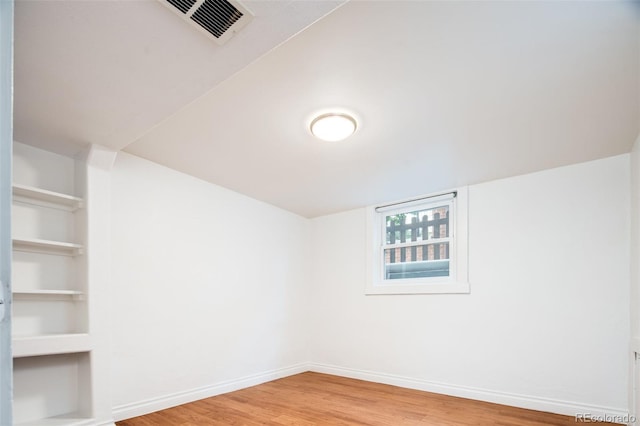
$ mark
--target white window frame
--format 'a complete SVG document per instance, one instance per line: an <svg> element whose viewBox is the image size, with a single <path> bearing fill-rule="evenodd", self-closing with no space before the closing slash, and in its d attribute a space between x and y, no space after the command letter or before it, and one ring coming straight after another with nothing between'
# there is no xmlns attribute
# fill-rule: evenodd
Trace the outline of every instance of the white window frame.
<svg viewBox="0 0 640 426"><path fill-rule="evenodd" d="M387 294L432 294L455 293L469 293L470 289L468 278L468 191L467 187L455 189L396 202L381 206L371 206L367 208L367 282L365 291L366 295ZM390 214L397 214L435 207L449 205L449 276L443 277L435 277L396 279L390 280L384 279L384 253L386 238L386 228L385 217Z"/></svg>

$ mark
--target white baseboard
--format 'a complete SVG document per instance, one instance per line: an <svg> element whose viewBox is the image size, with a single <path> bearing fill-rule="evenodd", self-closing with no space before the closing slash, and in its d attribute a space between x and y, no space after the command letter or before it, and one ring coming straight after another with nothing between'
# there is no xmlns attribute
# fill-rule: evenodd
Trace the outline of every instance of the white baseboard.
<svg viewBox="0 0 640 426"><path fill-rule="evenodd" d="M139 416L183 404L210 397L257 385L270 381L307 371L309 371L308 364L304 363L289 367L272 370L236 379L218 383L211 385L175 393L133 403L117 406L113 408L113 418L117 421Z"/></svg>
<svg viewBox="0 0 640 426"><path fill-rule="evenodd" d="M389 374L316 363L302 363L293 366L269 371L194 389L114 407L113 418L117 421L146 414L202 399L238 390L281 378L309 371L351 378L441 394L477 400L534 410L572 416L580 414L609 419L625 419L630 415L623 409L590 405L572 402L496 391L411 378Z"/></svg>
<svg viewBox="0 0 640 426"><path fill-rule="evenodd" d="M388 374L315 363L308 364L309 371L340 376L424 391L477 400L534 410L572 416L580 414L589 415L593 417L624 419L628 418L628 412L623 409L582 404L571 402L495 391L423 380Z"/></svg>

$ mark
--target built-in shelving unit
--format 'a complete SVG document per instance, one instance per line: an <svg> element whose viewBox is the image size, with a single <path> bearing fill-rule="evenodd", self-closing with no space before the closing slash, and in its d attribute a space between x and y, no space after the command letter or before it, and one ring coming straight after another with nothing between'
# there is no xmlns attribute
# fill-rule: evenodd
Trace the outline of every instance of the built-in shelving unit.
<svg viewBox="0 0 640 426"><path fill-rule="evenodd" d="M12 224L13 265L13 307L12 311L14 372L14 420L16 425L87 425L93 423L92 364L93 339L89 327L89 292L85 246L87 231L87 216L84 199L86 184L85 162L16 143L14 147L14 174Z"/></svg>

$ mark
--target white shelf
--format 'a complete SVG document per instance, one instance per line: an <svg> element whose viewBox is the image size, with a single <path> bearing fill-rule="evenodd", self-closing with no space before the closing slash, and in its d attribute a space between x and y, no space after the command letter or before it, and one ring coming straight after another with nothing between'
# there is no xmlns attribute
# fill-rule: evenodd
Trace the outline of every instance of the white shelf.
<svg viewBox="0 0 640 426"><path fill-rule="evenodd" d="M91 339L89 334L83 333L78 333L74 334L62 334L29 336L15 336L13 339L13 358L36 356L72 353L89 352L92 348Z"/></svg>
<svg viewBox="0 0 640 426"><path fill-rule="evenodd" d="M40 295L44 296L51 295L62 295L75 296L83 294L83 292L72 290L19 290L17 291L13 291L13 295Z"/></svg>
<svg viewBox="0 0 640 426"><path fill-rule="evenodd" d="M16 423L16 426L75 426L90 425L94 423L94 419L88 418L77 417L72 414L67 415L52 417L41 419L25 422Z"/></svg>
<svg viewBox="0 0 640 426"><path fill-rule="evenodd" d="M25 185L13 184L13 194L14 200L27 203L34 203L39 205L73 211L83 207L83 201L81 198L61 193L46 190Z"/></svg>
<svg viewBox="0 0 640 426"><path fill-rule="evenodd" d="M84 293L80 291L70 290L15 290L12 292L14 300L70 300L68 299L77 300L82 300L84 296Z"/></svg>
<svg viewBox="0 0 640 426"><path fill-rule="evenodd" d="M54 254L72 256L76 256L82 253L83 247L82 245L73 243L38 239L21 239L13 238L13 249L17 251L36 252L48 254Z"/></svg>

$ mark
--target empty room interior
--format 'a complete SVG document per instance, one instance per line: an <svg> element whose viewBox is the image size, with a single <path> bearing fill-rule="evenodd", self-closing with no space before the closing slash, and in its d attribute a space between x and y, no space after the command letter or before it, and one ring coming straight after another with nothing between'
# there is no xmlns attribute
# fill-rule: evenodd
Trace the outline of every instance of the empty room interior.
<svg viewBox="0 0 640 426"><path fill-rule="evenodd" d="M1 53L2 207L3 264L2 299L8 308L1 325L0 425L126 425L141 415L142 424L382 424L392 425L569 424L583 420L635 425L640 408L640 5L637 1L173 0L1 0ZM210 401L179 421L167 409L200 400ZM466 406L518 411L511 423ZM318 409L326 401L338 408L334 418ZM302 386L333 393L316 400ZM298 400L281 393L298 390ZM282 394L290 404L269 399Z"/></svg>

